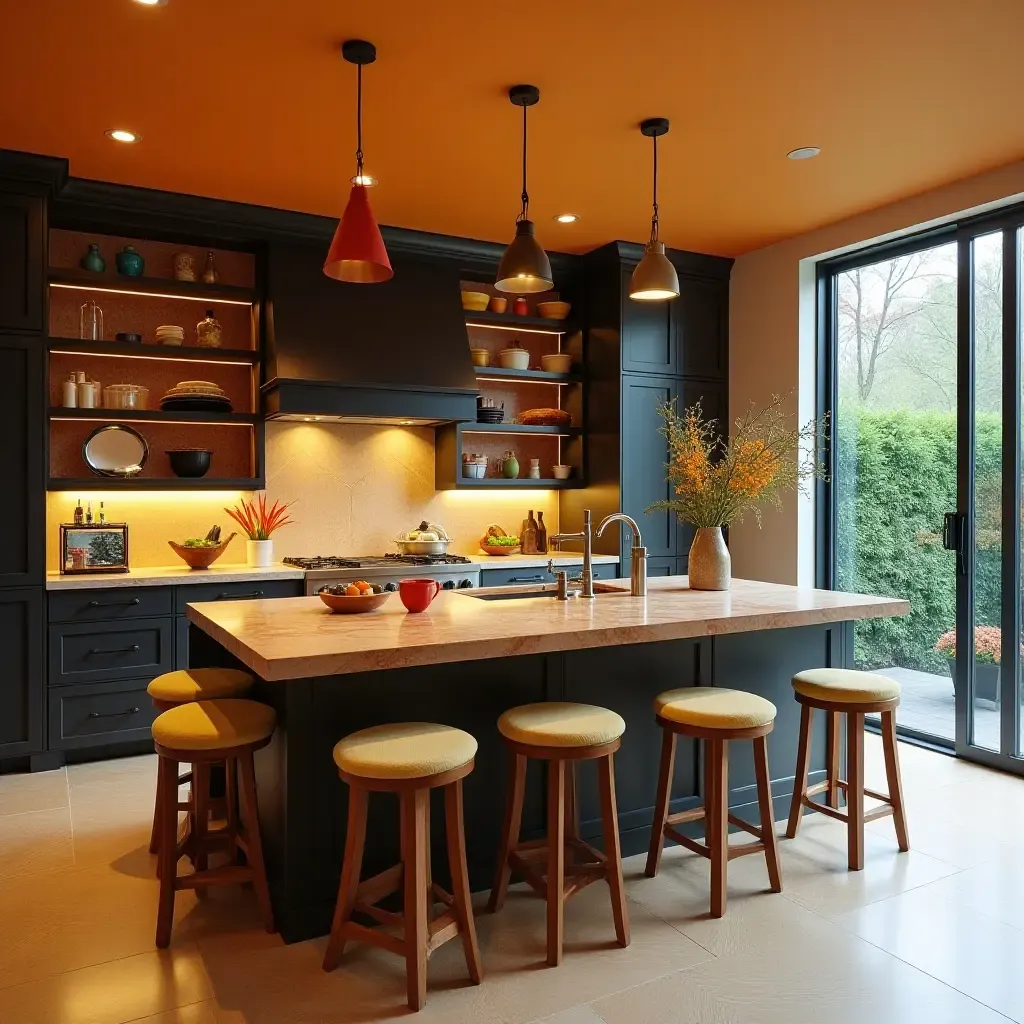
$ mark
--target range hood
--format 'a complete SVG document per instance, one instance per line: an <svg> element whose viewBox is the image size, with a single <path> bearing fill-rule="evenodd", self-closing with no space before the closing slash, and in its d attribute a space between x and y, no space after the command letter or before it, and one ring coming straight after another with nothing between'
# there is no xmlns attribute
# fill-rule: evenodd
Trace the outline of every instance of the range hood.
<svg viewBox="0 0 1024 1024"><path fill-rule="evenodd" d="M430 425L476 419L477 385L461 303L458 268L453 264L399 256L393 260L395 275L390 281L370 285L346 284L323 275L323 246L305 244L271 244L268 262L267 344L266 381L262 388L264 413L271 419Z"/></svg>

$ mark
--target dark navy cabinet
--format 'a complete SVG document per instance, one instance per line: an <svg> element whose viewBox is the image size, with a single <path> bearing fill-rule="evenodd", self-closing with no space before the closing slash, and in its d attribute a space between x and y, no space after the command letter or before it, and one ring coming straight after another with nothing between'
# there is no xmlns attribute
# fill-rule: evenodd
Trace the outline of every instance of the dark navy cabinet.
<svg viewBox="0 0 1024 1024"><path fill-rule="evenodd" d="M0 276L0 330L22 331L40 333L45 330L46 196L9 190L0 181L0 250L3 254L3 272Z"/></svg>
<svg viewBox="0 0 1024 1024"><path fill-rule="evenodd" d="M44 622L42 588L0 589L0 645L3 651L3 671L0 675L0 758L35 754L43 749L43 725L42 720L44 667L43 660Z"/></svg>

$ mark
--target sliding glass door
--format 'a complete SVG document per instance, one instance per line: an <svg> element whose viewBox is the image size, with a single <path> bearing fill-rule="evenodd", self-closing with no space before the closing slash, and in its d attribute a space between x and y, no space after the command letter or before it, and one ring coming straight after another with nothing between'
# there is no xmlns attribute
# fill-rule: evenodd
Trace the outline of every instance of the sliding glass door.
<svg viewBox="0 0 1024 1024"><path fill-rule="evenodd" d="M904 691L896 725L905 735L954 749L960 755L1023 773L1021 566L1021 277L1024 211L957 225L905 242L823 265L819 276L821 403L832 415L832 480L821 492L819 583L825 587L905 597L914 609L907 618L858 622L854 631L853 665L897 677Z"/></svg>

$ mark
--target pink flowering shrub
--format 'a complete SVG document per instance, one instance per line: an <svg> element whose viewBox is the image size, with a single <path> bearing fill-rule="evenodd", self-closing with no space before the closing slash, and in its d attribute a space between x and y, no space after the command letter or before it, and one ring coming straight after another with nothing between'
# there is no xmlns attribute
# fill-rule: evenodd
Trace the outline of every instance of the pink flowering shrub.
<svg viewBox="0 0 1024 1024"><path fill-rule="evenodd" d="M1001 632L1000 627L980 625L974 628L975 659L977 663L999 664L1001 657ZM934 647L935 651L950 658L956 658L956 633L955 629L946 632L939 637Z"/></svg>

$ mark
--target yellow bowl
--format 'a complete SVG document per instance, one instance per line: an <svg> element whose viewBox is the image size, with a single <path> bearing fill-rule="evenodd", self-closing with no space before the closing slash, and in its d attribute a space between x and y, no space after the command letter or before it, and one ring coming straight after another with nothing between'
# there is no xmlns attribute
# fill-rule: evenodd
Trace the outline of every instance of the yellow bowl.
<svg viewBox="0 0 1024 1024"><path fill-rule="evenodd" d="M487 293L472 291L461 291L463 309L469 311L485 311L491 298Z"/></svg>
<svg viewBox="0 0 1024 1024"><path fill-rule="evenodd" d="M570 311L571 307L570 303L561 301L549 301L537 303L537 312L539 316L546 318L561 320L566 318Z"/></svg>

